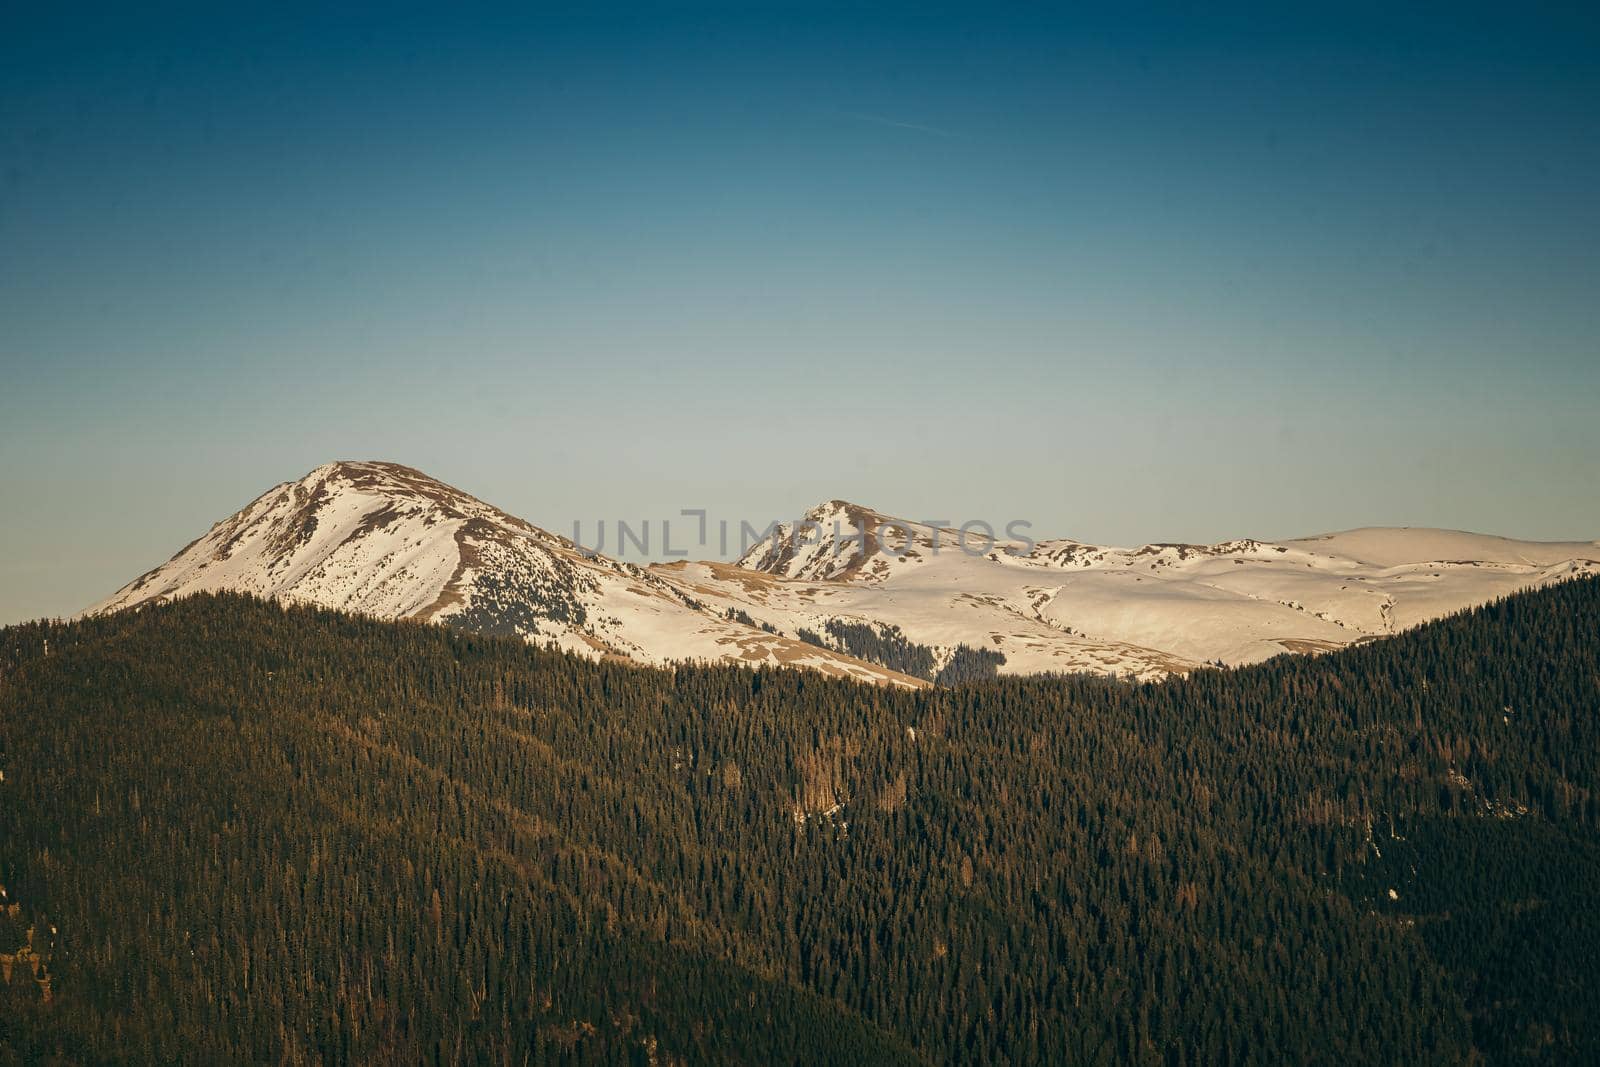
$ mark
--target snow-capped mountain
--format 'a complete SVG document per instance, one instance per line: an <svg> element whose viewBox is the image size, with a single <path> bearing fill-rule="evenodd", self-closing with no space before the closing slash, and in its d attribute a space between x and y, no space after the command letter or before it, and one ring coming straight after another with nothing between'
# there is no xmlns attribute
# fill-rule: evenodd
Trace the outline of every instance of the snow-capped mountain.
<svg viewBox="0 0 1600 1067"><path fill-rule="evenodd" d="M773 532L750 548L739 560L739 566L793 579L880 582L894 572L897 563L918 561L942 547L953 551L963 543L983 546L982 532L942 529L885 515L864 506L841 500L830 500L807 511L800 521L777 524Z"/></svg>
<svg viewBox="0 0 1600 1067"><path fill-rule="evenodd" d="M1525 542L1455 531L1406 528L1373 528L1279 542L1239 539L1213 545L1149 544L1131 549L1097 546L1069 540L990 541L984 531L946 529L888 517L868 507L835 499L810 510L800 522L783 524L740 559L739 566L771 577L764 585L736 591L747 613L787 632L824 627L831 620L894 628L909 641L945 650L965 642L1004 654L1003 672L1108 671L1151 677L1208 663L1244 664L1286 652L1321 651L1384 635L1523 589L1600 569L1600 542ZM714 579L714 566L689 564L673 567L683 575ZM711 603L728 582L709 580L694 587Z"/></svg>
<svg viewBox="0 0 1600 1067"><path fill-rule="evenodd" d="M229 590L377 616L437 621L480 632L508 634L590 655L616 655L651 664L695 660L793 664L865 679L906 681L880 667L727 617L686 595L680 587L636 565L582 552L568 541L410 468L383 462L337 462L317 468L297 481L280 484L87 613L103 613L197 592Z"/></svg>
<svg viewBox="0 0 1600 1067"><path fill-rule="evenodd" d="M1088 671L1154 678L1210 663L1245 664L1287 652L1316 652L1382 636L1506 594L1600 569L1600 542L1535 543L1435 529L1366 529L1280 542L1240 539L1212 545L1150 544L1128 550L1065 540L993 540L982 528L951 529L897 519L861 505L833 499L776 528L738 561L635 565L598 555L408 467L378 462L338 462L273 488L150 572L88 611L108 612L195 592L231 590L384 617L421 619L649 664L707 660L804 666L837 675L907 684L966 673Z"/></svg>

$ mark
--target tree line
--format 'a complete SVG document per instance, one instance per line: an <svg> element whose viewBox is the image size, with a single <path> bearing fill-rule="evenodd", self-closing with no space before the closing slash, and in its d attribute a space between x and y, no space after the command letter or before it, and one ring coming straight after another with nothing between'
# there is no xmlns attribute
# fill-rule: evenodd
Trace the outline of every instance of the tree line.
<svg viewBox="0 0 1600 1067"><path fill-rule="evenodd" d="M212 595L104 618L11 627L0 640L0 955L27 952L0 984L0 1063L64 1062L1221 1063L1424 1061L1563 1062L1600 1059L1600 1006L1591 971L1599 952L1600 579L1534 591L1361 648L1148 684L1085 676L998 679L914 692L854 684L797 671L707 666L654 670L542 651L511 640Z"/></svg>

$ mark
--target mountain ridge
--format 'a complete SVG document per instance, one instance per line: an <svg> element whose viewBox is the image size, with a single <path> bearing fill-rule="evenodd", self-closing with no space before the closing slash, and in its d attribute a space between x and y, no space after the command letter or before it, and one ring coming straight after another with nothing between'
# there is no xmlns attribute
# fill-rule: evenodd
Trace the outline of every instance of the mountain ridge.
<svg viewBox="0 0 1600 1067"><path fill-rule="evenodd" d="M1210 545L1153 542L1127 549L1064 539L998 539L980 523L956 528L906 521L840 497L824 501L793 522L779 523L734 562L680 561L643 565L606 557L401 463L340 460L275 486L85 613L92 615L195 592L230 590L391 618L414 618L657 666L694 661L784 665L903 685L921 685L960 656L999 673L1097 672L1153 679L1214 663L1247 664L1287 652L1317 652L1387 635L1518 590L1600 570L1600 542L1535 542L1413 527L1368 527L1275 542L1240 537Z"/></svg>
<svg viewBox="0 0 1600 1067"><path fill-rule="evenodd" d="M407 466L379 461L339 461L319 466L298 480L278 484L153 569L84 612L96 615L195 592L235 591L389 618L412 618L455 625L472 631L505 634L586 654L611 655L655 665L694 660L788 663L864 679L914 684L894 672L708 611L680 588L644 567L581 550L574 543Z"/></svg>

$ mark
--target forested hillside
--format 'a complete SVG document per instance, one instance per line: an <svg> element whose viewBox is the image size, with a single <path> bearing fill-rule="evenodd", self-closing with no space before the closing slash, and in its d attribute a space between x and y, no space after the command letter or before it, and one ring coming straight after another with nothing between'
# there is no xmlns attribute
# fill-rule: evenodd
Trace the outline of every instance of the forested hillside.
<svg viewBox="0 0 1600 1067"><path fill-rule="evenodd" d="M780 670L627 668L420 624L380 622L230 596L197 598L88 621L0 630L0 1062L1222 1063L1600 1061L1600 794L1600 579L1530 593L1369 646L1147 685L1073 676L904 692Z"/></svg>

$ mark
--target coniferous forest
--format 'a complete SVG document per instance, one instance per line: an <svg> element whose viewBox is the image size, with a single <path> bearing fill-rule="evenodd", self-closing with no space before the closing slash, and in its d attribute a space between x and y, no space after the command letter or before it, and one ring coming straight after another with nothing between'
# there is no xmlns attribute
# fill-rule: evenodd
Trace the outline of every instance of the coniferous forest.
<svg viewBox="0 0 1600 1067"><path fill-rule="evenodd" d="M28 624L0 634L0 1063L216 1063L1574 1063L1600 1060L1600 579L1535 591L1360 648L1147 684L1092 677L1000 679L915 691L853 685L802 672L699 667L657 671L548 653L505 639L216 596L67 624Z"/></svg>

